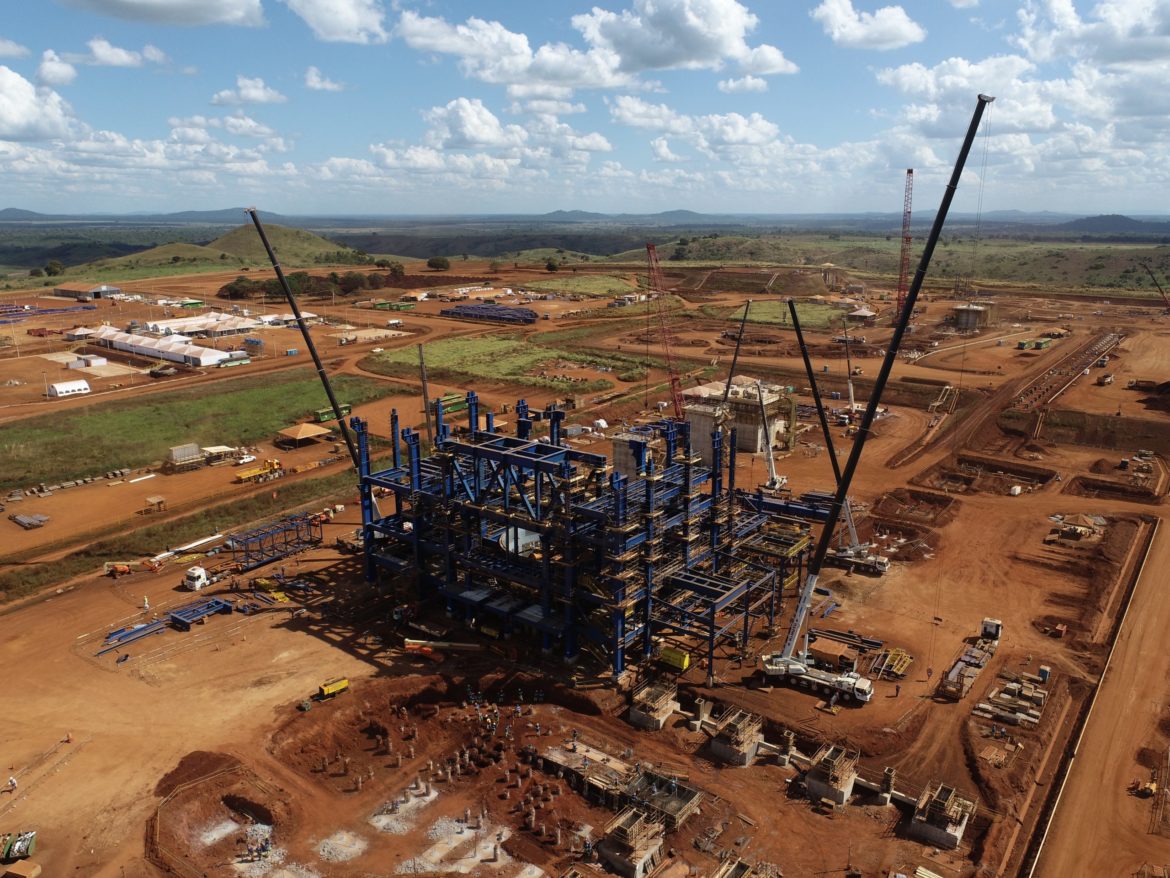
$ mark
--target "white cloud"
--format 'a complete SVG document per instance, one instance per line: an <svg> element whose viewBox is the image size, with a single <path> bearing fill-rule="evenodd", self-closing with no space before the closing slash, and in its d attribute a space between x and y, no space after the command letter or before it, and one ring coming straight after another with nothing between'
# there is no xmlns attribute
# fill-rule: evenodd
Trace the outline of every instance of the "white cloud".
<svg viewBox="0 0 1170 878"><path fill-rule="evenodd" d="M552 99L538 98L522 102L517 101L512 103L509 108L509 112L513 114L521 114L525 113L549 115L565 115L585 112L586 108L584 104Z"/></svg>
<svg viewBox="0 0 1170 878"><path fill-rule="evenodd" d="M973 8L978 6L980 0L948 0L953 7L962 9L965 8Z"/></svg>
<svg viewBox="0 0 1170 878"><path fill-rule="evenodd" d="M511 31L500 22L471 17L462 25L404 10L394 32L415 50L456 56L463 75L493 84L507 85L509 96L515 100L530 98L567 100L577 88L656 88L658 83L639 79L641 73L659 69L720 69L730 61L748 74L794 73L798 68L771 45L748 46L745 36L757 25L757 18L735 0L634 0L634 8L617 14L595 7L590 13L574 16L572 22L587 44L585 50L562 42L542 44L534 50L525 34Z"/></svg>
<svg viewBox="0 0 1170 878"><path fill-rule="evenodd" d="M1069 0L1047 0L1041 4L1034 0L1025 0L1017 13L1021 32L1010 40L1028 57L1037 61L1051 61L1069 57L1090 59L1107 64L1138 64L1148 62L1163 62L1170 54L1170 4L1156 0L1102 0L1093 7L1090 18L1083 19Z"/></svg>
<svg viewBox="0 0 1170 878"><path fill-rule="evenodd" d="M756 112L746 117L736 113L695 116L684 115L663 104L652 104L633 96L619 96L610 103L611 118L620 124L674 134L688 138L701 147L759 144L775 140L779 134L778 127Z"/></svg>
<svg viewBox="0 0 1170 878"><path fill-rule="evenodd" d="M38 88L19 74L7 67L0 65L0 140L21 141L45 140L63 137L68 133L72 121L69 105L55 92L44 87Z"/></svg>
<svg viewBox="0 0 1170 878"><path fill-rule="evenodd" d="M451 101L444 107L435 107L424 113L424 118L433 126L426 137L431 146L444 149L451 149L518 146L524 142L528 136L524 129L516 125L502 126L498 118L478 100L460 97Z"/></svg>
<svg viewBox="0 0 1170 878"><path fill-rule="evenodd" d="M877 71L877 80L914 99L902 111L904 121L931 135L951 136L962 127L962 120L973 108L976 93L984 92L998 97L991 110L994 129L998 132L1051 132L1059 129L1068 115L1108 119L1115 113L1106 86L1090 67L1078 67L1071 78L1046 80L1035 78L1036 66L1019 55L999 55L976 62L961 58L948 58L931 68L917 63Z"/></svg>
<svg viewBox="0 0 1170 878"><path fill-rule="evenodd" d="M236 83L238 87L234 90L228 89L216 93L212 98L211 103L219 105L281 103L287 100L284 95L266 85L262 78L250 78L237 74Z"/></svg>
<svg viewBox="0 0 1170 878"><path fill-rule="evenodd" d="M103 38L98 37L91 40L87 43L91 54L83 63L88 63L98 66L129 67L138 67L142 65L142 54L138 52L116 47Z"/></svg>
<svg viewBox="0 0 1170 878"><path fill-rule="evenodd" d="M820 22L834 43L851 48L886 50L900 48L925 40L926 31L908 16L902 6L885 6L872 13L855 11L851 0L823 0L820 5L810 12L811 17Z"/></svg>
<svg viewBox="0 0 1170 878"><path fill-rule="evenodd" d="M721 92L730 93L767 92L767 80L749 75L738 79L722 80L718 82L718 88Z"/></svg>
<svg viewBox="0 0 1170 878"><path fill-rule="evenodd" d="M71 64L63 60L52 50L45 50L42 55L42 59L37 71L37 77L40 82L49 85L58 86L67 85L73 82L77 74L76 68Z"/></svg>
<svg viewBox="0 0 1170 878"><path fill-rule="evenodd" d="M736 0L633 0L633 9L615 13L595 7L589 13L573 16L572 24L592 47L613 52L619 58L619 70L631 72L660 69L720 69L728 60L752 67L752 72L794 72L796 67L783 59L779 50L771 46L749 47L745 39L758 23L757 17ZM765 49L766 62L757 53Z"/></svg>
<svg viewBox="0 0 1170 878"><path fill-rule="evenodd" d="M304 80L305 86L311 90L336 92L344 90L344 84L336 82L324 76L316 66L310 66L306 71Z"/></svg>
<svg viewBox="0 0 1170 878"><path fill-rule="evenodd" d="M740 61L740 67L748 74L787 74L799 72L798 66L784 57L780 50L768 45L761 45L750 50Z"/></svg>
<svg viewBox="0 0 1170 878"><path fill-rule="evenodd" d="M655 139L650 142L651 150L655 161L671 163L685 161L685 158L676 154L671 150L667 139L664 135Z"/></svg>
<svg viewBox="0 0 1170 878"><path fill-rule="evenodd" d="M0 37L0 57L18 58L27 56L30 52L26 47L8 39Z"/></svg>
<svg viewBox="0 0 1170 878"><path fill-rule="evenodd" d="M270 138L275 136L275 131L268 126L263 124L241 112L236 113L223 118L223 129L231 134L255 138Z"/></svg>
<svg viewBox="0 0 1170 878"><path fill-rule="evenodd" d="M67 5L121 19L151 23L189 26L219 24L257 26L265 24L261 0L63 0Z"/></svg>
<svg viewBox="0 0 1170 878"><path fill-rule="evenodd" d="M652 150L659 161L676 161L675 153L670 149L665 135L670 135L689 144L708 159L730 162L737 165L746 162L763 165L767 162L753 157L781 142L779 128L758 113L745 116L738 113L699 115L682 114L663 104L652 104L633 96L619 96L608 102L612 120L619 124L659 132L662 136L651 142Z"/></svg>
<svg viewBox="0 0 1170 878"><path fill-rule="evenodd" d="M115 46L102 37L96 37L87 42L89 50L87 54L68 53L63 56L64 61L73 64L128 68L137 68L143 65L144 60L158 64L166 63L169 59L162 50L151 44L146 44L141 52Z"/></svg>
<svg viewBox="0 0 1170 878"><path fill-rule="evenodd" d="M379 0L284 0L290 9L306 22L317 38L323 41L368 44L384 43L390 37L384 27L384 13Z"/></svg>

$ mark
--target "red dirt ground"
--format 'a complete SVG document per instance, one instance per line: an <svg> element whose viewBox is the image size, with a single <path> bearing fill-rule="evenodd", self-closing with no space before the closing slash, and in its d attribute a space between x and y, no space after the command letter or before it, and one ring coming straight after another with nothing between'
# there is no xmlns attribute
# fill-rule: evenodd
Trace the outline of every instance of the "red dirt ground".
<svg viewBox="0 0 1170 878"><path fill-rule="evenodd" d="M851 841L854 863L866 873L921 864L948 874L1003 874L1019 857L1077 711L1097 680L1121 593L1109 583L1126 570L1139 518L1159 511L1145 504L1069 496L1056 481L1020 498L986 493L964 496L951 521L932 524L931 551L878 580L831 571L822 580L842 606L817 624L865 632L908 650L916 659L897 697L886 681L866 708L827 714L807 695L782 688L769 693L733 685L753 669L726 655L714 669L723 685L707 691L701 667L683 680L686 691L747 707L811 740L848 741L864 751L866 773L892 764L909 789L942 780L981 800L985 817L957 855L936 857L892 831L890 812L855 806L829 819L780 794L787 774L775 765L752 770L719 768L701 753L700 740L677 723L659 734L637 732L604 714L587 716L551 706L537 708L549 723L571 724L604 745L688 768L695 783L721 796L686 832L699 832L726 814L733 836L751 836L746 857L781 864L788 875L812 875L843 866ZM344 779L313 772L313 759L334 746L372 762L360 710L379 711L430 676L485 678L493 667L408 661L389 647L394 635L374 619L356 561L321 549L292 562L296 573L320 572L321 584L306 600L309 616L294 620L285 605L253 617L214 618L191 635L172 632L134 646L125 664L93 656L103 632L141 618L144 594L156 611L187 599L175 591L175 571L111 581L88 576L65 591L0 615L0 655L22 696L0 718L11 771L21 778L18 795L0 797L0 819L39 828L46 875L146 876L142 828L158 802L158 782L193 751L227 754L247 769L178 803L169 844L177 844L204 820L220 817L227 793L266 805L286 832L290 861L308 863L320 841L338 827L375 835L364 821L372 808L412 780L376 764L373 785L352 793ZM1145 805L1119 789L1170 743L1161 715L1167 669L1138 657L1162 628L1170 599L1145 576L1139 585L1113 679L1161 682L1104 689L1044 855L1065 857L1042 874L1068 874L1090 856L1117 854L1115 843L1078 855L1074 840L1093 838L1101 810L1077 803L1105 794L1113 804L1109 837L1126 840L1133 863L1168 859L1165 838L1141 834ZM1030 452L991 433L982 412L967 417L958 432L898 470L878 466L924 433L929 414L896 406L877 427L854 485L855 499L867 505L962 449L1017 455L1069 478L1089 473L1102 452L1088 448L1041 446ZM1008 767L995 770L977 758L987 744L969 712L1001 670L1033 670L1041 663L1053 666L1054 695L1039 729L1017 735L1025 749ZM939 378L983 385L1010 389L1061 357L1060 346L1024 361L1006 346L939 351L917 365L899 364L896 376ZM956 704L934 701L926 667L939 675L986 614L1006 621L1002 647L968 699ZM70 497L97 501L103 514L123 514L138 501L117 491L142 487L181 503L202 503L231 472L218 469L130 486L95 486L64 493L53 519L62 531L78 527L64 506ZM1099 547L1045 547L1051 515L1079 512L1105 516L1114 524ZM778 466L798 491L830 486L831 472L816 431ZM1166 367L1160 336L1145 323L1123 346L1118 367L1143 378ZM425 826L391 844L322 874L363 875L421 850ZM404 318L415 335L378 344L387 348L445 335L496 331L435 318L421 307ZM355 680L353 696L297 714L294 707L325 679L340 674ZM505 848L552 871L565 855L520 834ZM1123 391L1076 385L1064 403L1108 412ZM471 784L431 806L431 816L456 816L484 796ZM437 720L418 722L425 753L448 748L442 720L463 710L453 703ZM224 280L205 277L157 282L159 291L202 293ZM23 339L20 360L0 359L0 377L40 374ZM1059 302L1051 311L1078 314L1077 334L1088 334L1094 304ZM741 454L737 474L740 486L764 480L763 461ZM493 406L522 395L541 405L553 396L500 387L483 394ZM685 832L675 844L680 861L707 871L714 864L689 845ZM607 813L566 803L564 819L599 826ZM361 409L376 431L386 430L390 400ZM1 410L4 419L47 410L31 397ZM333 368L352 372L373 343L347 350ZM327 529L327 540L358 523L353 506ZM1115 306L1098 321L1109 326L1139 323ZM235 840L202 855L205 868L225 861ZM748 372L777 360L748 353L737 371ZM1060 620L1069 624L1069 636L1058 642L1040 631ZM775 818L778 807L791 833L757 832ZM516 820L488 795L492 820ZM1159 536L1150 569L1161 569L1166 541ZM200 773L201 757L163 786ZM252 364L260 370L294 365L283 358ZM55 405L92 406L99 395ZM756 655L771 647L762 637L750 645ZM1040 314L1042 302L1024 303L1020 311ZM635 417L640 397L617 412ZM1133 713L1142 720L1120 725L1114 717ZM714 341L716 329L687 331Z"/></svg>

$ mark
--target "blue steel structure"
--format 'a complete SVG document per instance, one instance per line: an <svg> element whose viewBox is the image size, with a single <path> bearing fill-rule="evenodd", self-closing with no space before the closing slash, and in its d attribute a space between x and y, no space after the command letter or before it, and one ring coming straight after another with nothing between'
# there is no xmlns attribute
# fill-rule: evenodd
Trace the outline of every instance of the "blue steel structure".
<svg viewBox="0 0 1170 878"><path fill-rule="evenodd" d="M714 464L708 468L691 448L689 423L665 420L650 425L663 450L656 459L648 438L628 440L637 475L629 477L613 471L607 457L567 447L562 441L563 412L552 408L532 413L523 399L515 407L516 436L497 433L490 412L481 424L477 394L467 395L467 424L455 431L444 419L442 400L433 404L437 441L425 459L418 432L399 428L397 409L391 412L392 453L389 468L372 472L366 422L354 417L350 422L357 436L367 579L372 582L414 583L420 600L442 606L448 614L492 635L533 638L545 650L573 660L584 650L605 662L616 676L635 658L653 657L660 634L683 635L689 648L702 648L712 669L717 644L742 649L758 619L775 626L781 587L800 578L808 545L806 536L785 540L786 551L756 551L752 540L773 530L773 518L766 513L735 508L733 438L730 444L729 486L725 487L723 433L713 434ZM392 509L375 512L374 492L392 494ZM534 437L535 422L547 423L547 437Z"/></svg>
<svg viewBox="0 0 1170 878"><path fill-rule="evenodd" d="M229 535L228 542L233 552L233 563L237 572L246 572L287 557L320 544L323 538L323 517L318 513L301 513L286 516L280 520L243 533Z"/></svg>

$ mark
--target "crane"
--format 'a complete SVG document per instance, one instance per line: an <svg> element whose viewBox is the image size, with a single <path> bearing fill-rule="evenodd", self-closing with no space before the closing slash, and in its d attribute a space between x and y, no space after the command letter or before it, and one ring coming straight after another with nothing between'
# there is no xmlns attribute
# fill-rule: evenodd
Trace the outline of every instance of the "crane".
<svg viewBox="0 0 1170 878"><path fill-rule="evenodd" d="M771 491L779 491L787 486L787 477L778 476L772 453L772 436L770 424L768 419L764 397L764 392L761 382L757 380L756 386L765 438L765 448L768 477L765 489Z"/></svg>
<svg viewBox="0 0 1170 878"><path fill-rule="evenodd" d="M763 674L767 680L789 680L799 686L830 694L832 704L840 697L864 703L873 698L873 682L855 672L842 673L829 669L817 668L809 659L806 633L804 649L797 653L797 647L839 518L878 409L882 395L898 355L914 304L918 297L985 108L995 98L980 94L952 173L923 249L917 268L879 370L854 443L836 489L825 526L822 530L809 563L788 634L781 652L763 656Z"/></svg>
<svg viewBox="0 0 1170 878"><path fill-rule="evenodd" d="M666 313L662 274L656 248L653 243L647 243L646 248L647 252L649 281L651 293L654 297L661 333L663 350L666 362L674 417L680 421L684 419L682 390L680 377L671 350L669 333L666 321Z"/></svg>
<svg viewBox="0 0 1170 878"><path fill-rule="evenodd" d="M848 413L848 420L849 424L853 424L857 410L856 406L853 379L854 373L851 360L850 341L848 335L848 317L843 319L842 331L845 341L844 343L847 367L847 384L849 408Z"/></svg>
<svg viewBox="0 0 1170 878"><path fill-rule="evenodd" d="M847 567L881 575L888 570L888 558L870 553L871 544L862 544L857 532L850 499L846 496L842 508L842 513L850 541L848 547L842 544L828 553L827 560ZM835 484L839 485L842 477L827 416L800 323L795 301L790 298L788 303L796 336L820 423L826 448L834 474ZM847 380L849 389L850 413L848 419L851 425L856 411L853 392L852 373ZM848 355L848 340L847 329L846 334L846 350Z"/></svg>
<svg viewBox="0 0 1170 878"><path fill-rule="evenodd" d="M744 336L748 314L753 300L749 299L745 301L743 318L741 320L730 368L720 405L725 411Z"/></svg>
<svg viewBox="0 0 1170 878"><path fill-rule="evenodd" d="M896 326L906 301L911 242L911 215L913 180L913 169L907 169L904 194L904 207L902 221L902 233L899 276L897 290L897 305L894 316L893 322Z"/></svg>
<svg viewBox="0 0 1170 878"><path fill-rule="evenodd" d="M1159 292L1166 307L1166 313L1170 313L1170 298L1160 284L1150 266L1146 263L1141 263L1143 267L1148 273Z"/></svg>

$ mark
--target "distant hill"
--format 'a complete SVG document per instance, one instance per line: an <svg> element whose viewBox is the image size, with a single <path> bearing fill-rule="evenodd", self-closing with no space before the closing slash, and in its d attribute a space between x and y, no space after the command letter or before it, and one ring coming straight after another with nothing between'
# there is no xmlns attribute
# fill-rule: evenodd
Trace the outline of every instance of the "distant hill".
<svg viewBox="0 0 1170 878"><path fill-rule="evenodd" d="M611 219L610 215L580 210L558 210L535 217L537 219L549 222L601 222Z"/></svg>
<svg viewBox="0 0 1170 878"><path fill-rule="evenodd" d="M67 276L107 281L157 275L198 273L268 265L269 261L254 227L250 224L237 228L205 245L195 243L171 242L117 257L101 259L68 268ZM355 256L357 252L336 243L304 231L272 224L265 226L265 231L282 264L287 267L305 267L333 261L341 252ZM336 258L343 263L345 258Z"/></svg>
<svg viewBox="0 0 1170 878"><path fill-rule="evenodd" d="M245 221L250 225L251 221L247 216L244 208L231 208L211 211L186 211L148 216L143 218L165 222L200 223L211 225L235 225ZM290 218L279 214L257 211L266 229L269 223L289 224Z"/></svg>
<svg viewBox="0 0 1170 878"><path fill-rule="evenodd" d="M0 210L0 221L34 221L42 219L46 216L32 211L15 208L5 208Z"/></svg>
<svg viewBox="0 0 1170 878"><path fill-rule="evenodd" d="M1124 215L1110 214L1083 218L1060 224L1057 228L1068 231L1092 234L1115 235L1159 235L1170 232L1170 222L1152 222L1136 220Z"/></svg>
<svg viewBox="0 0 1170 878"><path fill-rule="evenodd" d="M137 269L182 266L183 270L194 271L204 267L228 267L241 264L244 260L212 247L186 243L170 243L140 251L124 257L102 259L71 269L69 273L93 271L107 273L121 269Z"/></svg>
<svg viewBox="0 0 1170 878"><path fill-rule="evenodd" d="M282 225L265 223L265 231L273 248L281 262L291 265L303 265L312 264L339 251L351 249L302 229L290 228ZM206 248L223 252L249 262L266 263L268 258L261 241L253 225L249 224L241 226L210 242Z"/></svg>

